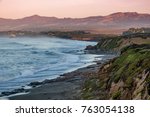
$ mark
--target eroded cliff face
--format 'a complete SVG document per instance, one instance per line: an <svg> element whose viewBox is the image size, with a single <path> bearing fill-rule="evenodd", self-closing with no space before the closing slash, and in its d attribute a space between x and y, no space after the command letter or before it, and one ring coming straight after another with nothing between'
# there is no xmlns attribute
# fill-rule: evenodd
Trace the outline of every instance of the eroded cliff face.
<svg viewBox="0 0 150 117"><path fill-rule="evenodd" d="M127 86L126 82L125 82L121 79L120 81L116 83L112 82L110 86L109 95L109 99L134 99L132 100L137 99L150 99L149 91L149 87L147 81L146 83L146 78L148 78L149 72L142 71L144 72L140 73L139 73L137 77L133 77L134 81L132 82L132 86L130 87Z"/></svg>
<svg viewBox="0 0 150 117"><path fill-rule="evenodd" d="M91 78L85 81L85 83L83 87L82 98L85 99L135 99L150 99L150 45L132 45L122 49L121 54L119 57L115 58L102 66L96 75Z"/></svg>

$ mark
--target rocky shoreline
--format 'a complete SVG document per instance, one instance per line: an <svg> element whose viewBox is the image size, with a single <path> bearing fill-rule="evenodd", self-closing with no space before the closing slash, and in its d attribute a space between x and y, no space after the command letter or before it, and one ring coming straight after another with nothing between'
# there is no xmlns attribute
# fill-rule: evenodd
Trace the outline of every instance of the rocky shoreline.
<svg viewBox="0 0 150 117"><path fill-rule="evenodd" d="M58 100L62 100L85 99L131 99L150 99L150 66L149 61L150 55L149 37L145 38L138 37L129 39L118 37L111 39L105 39L101 41L95 46L88 46L85 51L91 53L98 53L102 50L106 50L106 54L107 55L114 55L107 57L103 58L104 61L93 61L98 64L91 65L87 67L81 68L72 72L64 74L57 78L52 80L45 80L42 82L33 82L27 85L33 88L29 89L26 89L23 87L19 89L16 89L10 92L2 92L1 97L5 97L11 100ZM107 51L108 50L113 50L111 51ZM116 51L116 53L113 52Z"/></svg>
<svg viewBox="0 0 150 117"><path fill-rule="evenodd" d="M24 92L30 92L27 94L14 96L10 96L9 99L12 100L40 100L57 99L55 100L60 99L60 100L62 99L66 100L71 99L80 99L81 94L82 86L86 78L93 74L98 70L99 66L99 65L95 64L97 65L92 65L85 68L82 68L72 72L64 74L57 78L52 80L45 80L42 82L32 82L29 84L27 84L33 88L25 90L27 89L22 90ZM20 94L21 90L21 89L19 90L14 90L19 92ZM9 92L11 93L15 92L13 91L14 92Z"/></svg>
<svg viewBox="0 0 150 117"><path fill-rule="evenodd" d="M110 59L116 57L114 56L117 56L112 54L105 57L104 60L99 61L95 61L96 64L91 65L83 68L78 69L72 72L66 73L59 76L58 78L54 79L51 80L47 79L41 82L37 82L39 81L28 83L30 84L26 85L32 88L27 89L24 87L17 89L12 90L14 91L2 92L0 96L4 100L6 96L6 99L15 100L39 100L58 99L81 99L81 93L83 84L85 81L85 79L89 78L96 74L103 63L110 60Z"/></svg>

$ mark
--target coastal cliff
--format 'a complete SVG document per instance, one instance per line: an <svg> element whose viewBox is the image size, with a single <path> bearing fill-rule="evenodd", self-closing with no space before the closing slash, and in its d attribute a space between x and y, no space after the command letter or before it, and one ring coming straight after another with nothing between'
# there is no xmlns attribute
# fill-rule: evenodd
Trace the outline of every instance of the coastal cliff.
<svg viewBox="0 0 150 117"><path fill-rule="evenodd" d="M97 50L107 50L120 51L120 56L117 57L104 64L95 75L94 74L92 78L89 78L85 81L82 92L82 99L131 99L129 100L136 99L150 99L150 38L147 36L146 38L142 38L138 36L136 37L128 38L122 37L118 37L106 39L101 40L97 45L92 47L92 46L86 48L88 51L88 49Z"/></svg>
<svg viewBox="0 0 150 117"><path fill-rule="evenodd" d="M118 36L106 37L99 39L98 45L92 46L87 46L85 52L93 52L95 53L102 52L106 54L110 51L112 52L117 52L118 56L114 58L114 56L110 57L106 57L104 62L98 60L97 64L90 66L62 75L54 80L45 80L41 82L33 82L29 84L32 88L27 90L23 88L19 89L9 92L3 92L1 96L10 96L9 99L14 100L28 100L34 99L32 100L38 99L36 100L63 99L101 99L105 100L110 99L131 99L129 100L138 99L150 99L150 38L149 34L132 34L134 35L122 36L124 35ZM27 94L12 96L9 95L23 92L28 92Z"/></svg>

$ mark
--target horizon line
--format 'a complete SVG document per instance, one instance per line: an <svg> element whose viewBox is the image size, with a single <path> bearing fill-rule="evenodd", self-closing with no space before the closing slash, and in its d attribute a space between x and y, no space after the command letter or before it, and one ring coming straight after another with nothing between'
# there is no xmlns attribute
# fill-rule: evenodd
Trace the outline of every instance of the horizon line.
<svg viewBox="0 0 150 117"><path fill-rule="evenodd" d="M46 16L37 14L29 15L18 18L8 18L0 17L2 19L10 19L14 20L21 19L34 16L44 17L51 18L63 19L67 18L65 19L69 18L67 19L71 18L69 19L77 19L84 18L93 17L102 16L103 17L115 14L120 13L134 13L141 14L150 15L150 13L144 13L138 12L132 11L134 12L116 12L110 13L106 15L92 15L84 17L62 17L50 16Z"/></svg>

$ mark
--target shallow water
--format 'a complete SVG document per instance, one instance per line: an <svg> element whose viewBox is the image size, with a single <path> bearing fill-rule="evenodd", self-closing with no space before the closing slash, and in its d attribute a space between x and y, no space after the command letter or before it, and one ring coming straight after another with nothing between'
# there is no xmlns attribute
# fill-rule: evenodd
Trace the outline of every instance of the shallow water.
<svg viewBox="0 0 150 117"><path fill-rule="evenodd" d="M0 92L4 91L8 91L24 86L29 83L35 81L41 81L45 79L50 79L55 78L58 76L62 74L90 64L92 64L95 59L101 59L101 55L88 54L84 54L83 49L88 45L94 45L97 43L95 42L78 41L74 40L68 40L56 38L40 37L36 38L26 37L18 38L14 38L0 37Z"/></svg>

